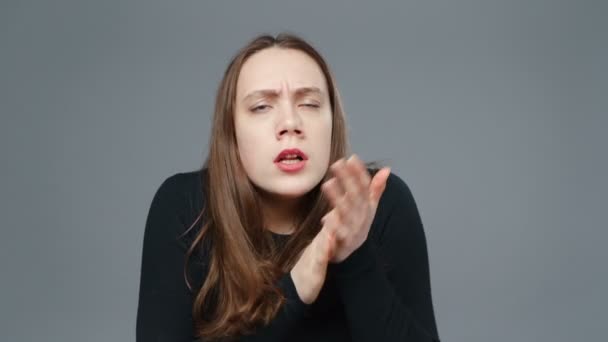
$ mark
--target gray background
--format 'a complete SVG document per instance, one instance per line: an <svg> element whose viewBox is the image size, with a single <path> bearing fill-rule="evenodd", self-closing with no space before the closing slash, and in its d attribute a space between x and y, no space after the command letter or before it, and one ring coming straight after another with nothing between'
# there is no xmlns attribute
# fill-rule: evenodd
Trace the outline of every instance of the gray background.
<svg viewBox="0 0 608 342"><path fill-rule="evenodd" d="M410 186L419 205L428 240L434 302L440 336L445 341L545 341L604 340L608 320L606 202L608 165L606 147L608 76L607 11L606 1L420 1L398 2L298 1L216 2L190 1L2 1L0 8L0 150L1 154L0 341L134 341L142 236L150 200L163 179L176 172L191 171L201 165L206 152L215 90L231 55L257 33L287 30L301 34L319 48L334 69L344 99L354 151L366 159L385 160Z"/></svg>

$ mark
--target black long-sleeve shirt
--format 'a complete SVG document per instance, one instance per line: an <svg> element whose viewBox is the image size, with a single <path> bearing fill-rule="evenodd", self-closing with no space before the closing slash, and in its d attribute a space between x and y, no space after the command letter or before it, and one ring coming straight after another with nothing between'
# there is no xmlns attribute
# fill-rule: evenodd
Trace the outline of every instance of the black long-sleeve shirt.
<svg viewBox="0 0 608 342"><path fill-rule="evenodd" d="M409 188L403 180L395 174L390 174L367 240L345 260L338 264L330 264L324 285L316 301L308 305L300 300L289 272L283 275L277 284L287 298L287 302L271 323L256 330L255 334L242 337L239 341L413 341L439 341L432 301L426 240L417 206ZM195 341L191 311L195 295L187 287L183 274L186 251L197 232L195 227L188 234L183 234L200 213L204 199L203 170L176 174L166 179L154 195L146 222L143 247L136 332L137 342L165 341L182 342ZM190 272L193 277L194 290L198 291L206 276L205 266L209 254L199 253L200 263L190 261ZM283 242L287 236L272 233L277 242Z"/></svg>

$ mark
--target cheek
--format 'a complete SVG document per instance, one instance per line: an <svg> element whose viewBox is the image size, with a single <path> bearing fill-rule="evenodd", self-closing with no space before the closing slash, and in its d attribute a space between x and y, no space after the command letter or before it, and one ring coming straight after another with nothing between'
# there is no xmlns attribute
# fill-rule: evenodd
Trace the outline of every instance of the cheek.
<svg viewBox="0 0 608 342"><path fill-rule="evenodd" d="M256 162L263 160L264 156L260 155L265 149L261 147L263 142L262 135L263 130L255 127L252 125L248 125L244 126L236 126L236 137L239 155L245 167L249 169L255 166Z"/></svg>
<svg viewBox="0 0 608 342"><path fill-rule="evenodd" d="M320 140L324 141L329 151L329 144L331 143L332 129L332 119L331 114L328 114L326 118L322 121L320 122L320 126L318 130L320 136Z"/></svg>
<svg viewBox="0 0 608 342"><path fill-rule="evenodd" d="M315 148L318 152L320 157L323 164L329 163L329 157L331 149L332 135L332 122L331 115L328 115L328 118L324 118L324 120L321 120L316 123L315 128L312 132L314 132L314 136L312 140L314 140Z"/></svg>

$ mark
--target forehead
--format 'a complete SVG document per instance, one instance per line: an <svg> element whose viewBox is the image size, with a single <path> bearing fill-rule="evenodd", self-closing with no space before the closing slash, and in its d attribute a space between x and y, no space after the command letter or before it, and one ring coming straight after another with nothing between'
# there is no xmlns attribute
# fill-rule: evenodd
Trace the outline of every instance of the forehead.
<svg viewBox="0 0 608 342"><path fill-rule="evenodd" d="M249 93L256 90L263 89L280 89L286 84L291 90L301 87L317 87L326 93L326 81L321 69L314 59L303 52L298 50L274 47L262 50L249 57L242 67L239 76L237 84L237 98L241 99Z"/></svg>

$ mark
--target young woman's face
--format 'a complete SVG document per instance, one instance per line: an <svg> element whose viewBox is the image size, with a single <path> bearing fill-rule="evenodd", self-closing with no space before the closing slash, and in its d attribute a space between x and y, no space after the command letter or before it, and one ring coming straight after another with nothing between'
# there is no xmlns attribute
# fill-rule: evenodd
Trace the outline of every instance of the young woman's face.
<svg viewBox="0 0 608 342"><path fill-rule="evenodd" d="M260 189L270 194L285 198L297 198L307 193L321 181L329 165L331 137L332 133L332 112L325 78L320 68L314 60L306 54L298 50L272 47L262 50L251 56L243 65L237 83L235 114L235 126L239 155L250 180ZM306 155L307 160L292 165L293 161L277 161L277 157L284 149L298 149ZM295 166L302 166L299 170L287 170Z"/></svg>

